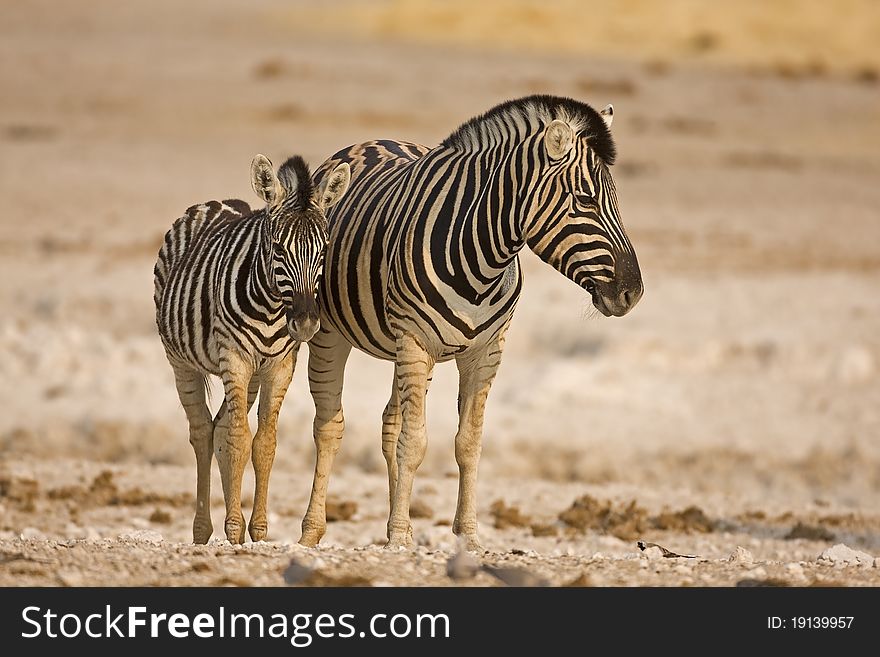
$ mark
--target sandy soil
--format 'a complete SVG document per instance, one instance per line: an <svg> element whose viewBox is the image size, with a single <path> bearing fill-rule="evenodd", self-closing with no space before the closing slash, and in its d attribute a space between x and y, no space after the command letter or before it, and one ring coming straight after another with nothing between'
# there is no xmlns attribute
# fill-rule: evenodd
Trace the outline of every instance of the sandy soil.
<svg viewBox="0 0 880 657"><path fill-rule="evenodd" d="M108 1L4 5L0 22L0 310L0 585L159 584L281 584L291 558L314 571L294 581L307 584L501 584L487 571L459 581L448 578L445 563L453 555L455 366L438 366L429 398L429 449L417 483L416 550L399 554L380 550L388 503L378 430L391 376L390 365L355 354L349 363L345 400L348 431L330 489L340 516L317 551L296 547L313 465L311 407L303 371L298 371L281 415L278 457L270 491L270 543L188 545L196 472L183 416L153 323L151 270L161 237L181 211L198 200L237 196L253 202L247 171L254 152L279 160L297 151L315 165L342 146L372 138L394 137L434 144L469 117L507 98L538 92L568 94L599 106L613 101L620 157L614 171L625 221L645 273L646 295L632 315L613 321L595 315L583 293L529 254L524 259L526 289L489 404L478 493L486 564L522 568L508 582L611 585L880 584L872 558L880 554L880 187L880 115L875 51L863 47L861 61L837 42L861 43L855 25L871 26L877 17L855 2L864 19L840 25L817 50L813 39L792 37L783 58L776 38L762 51L750 22L721 14L683 22L675 37L697 43L707 24L718 33L718 58L655 42L630 58L600 41L550 40L557 17L535 22L530 44L514 49L504 38L436 37L431 12L409 1L377 30L374 18L395 4L331 15L282 2L193 2L185 16L172 1L121 4ZM639 539L694 558L667 558L637 549ZM757 40L738 57L724 26ZM803 24L790 20L789 34L809 34L816 17L803 11ZM223 527L219 479L214 486L214 528ZM828 49L839 54L834 65L811 66ZM650 22L650 11L633 2L633 17Z"/></svg>

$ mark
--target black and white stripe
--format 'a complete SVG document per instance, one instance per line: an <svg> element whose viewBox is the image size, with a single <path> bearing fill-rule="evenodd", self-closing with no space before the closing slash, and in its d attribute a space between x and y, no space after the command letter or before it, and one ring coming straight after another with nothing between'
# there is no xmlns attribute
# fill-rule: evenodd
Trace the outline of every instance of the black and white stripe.
<svg viewBox="0 0 880 657"><path fill-rule="evenodd" d="M167 233L154 270L158 329L169 357L197 368L205 374L220 375L220 344L233 345L256 361L283 356L295 343L288 328L287 312L298 303L308 305L306 298L313 297L321 269L327 236L326 219L313 200L312 184L307 167L301 158L295 157L281 166L278 178L285 187L285 198L278 204L253 212L246 202L237 200L214 201L190 207Z"/></svg>
<svg viewBox="0 0 880 657"><path fill-rule="evenodd" d="M252 185L267 207L253 212L243 200L213 201L190 207L166 234L154 271L157 328L176 379L178 393L187 415L198 468L197 506L193 529L194 541L204 543L210 538L210 465L215 449L218 456L227 508L226 537L235 543L244 541L244 525L240 505L241 482L244 466L252 453L257 485L249 530L254 541L265 537L267 531L266 508L268 478L274 456L277 415L291 378L298 344L311 338L319 327L316 294L327 238L327 223L323 209L343 195L348 183L348 165L342 165L315 188L306 164L298 155L285 162L276 174L269 159L259 155L252 162ZM220 376L224 386L224 403L214 419L209 413L205 398L207 375ZM260 392L259 427L251 442L246 413Z"/></svg>
<svg viewBox="0 0 880 657"><path fill-rule="evenodd" d="M408 488L424 447L423 393L434 363L455 358L460 368L460 428L456 443L462 477L454 530L476 540L472 492L485 398L501 357L504 335L521 292L522 280L517 253L525 246L591 294L594 305L605 315L623 316L643 294L641 276L635 253L620 220L615 187L609 170L617 155L610 131L611 107L599 112L584 103L554 96L531 96L502 104L464 124L434 149L408 142L384 140L354 145L335 154L315 173L318 181L342 162L351 165L351 193L328 214L330 233L325 271L319 290L322 330L310 344L310 382L316 404L315 436L319 451L315 490L303 524L303 543L314 544L323 532L322 478L327 476L334 449L342 433L341 394L343 365L351 346L396 363L396 381L385 417L387 437L400 432L400 442L384 438L392 501L388 545L403 545L408 525Z"/></svg>

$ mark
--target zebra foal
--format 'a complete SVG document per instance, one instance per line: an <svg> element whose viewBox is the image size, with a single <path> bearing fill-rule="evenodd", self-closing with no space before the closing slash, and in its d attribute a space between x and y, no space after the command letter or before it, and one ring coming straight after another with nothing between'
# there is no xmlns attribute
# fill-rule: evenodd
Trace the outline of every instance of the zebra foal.
<svg viewBox="0 0 880 657"><path fill-rule="evenodd" d="M411 541L409 506L414 477L426 451L425 396L435 363L455 359L459 373L459 425L454 450L459 469L459 493L452 531L465 539L469 549L478 549L475 491L485 404L501 358L505 336L523 285L517 253L525 246L590 294L594 305L604 316L622 316L632 309L644 293L638 260L619 216L615 186L609 170L615 159L611 105L601 112L573 99L553 96L532 96L503 103L462 125L434 149L403 141L381 140L351 146L330 157L315 174L318 182L345 162L351 166L351 193L330 211L327 262L319 289L321 329L309 344L309 379L316 410L314 426L317 456L312 496L303 521L301 544L316 545L324 534L327 480L344 428L341 398L345 363L352 347L396 364L391 397L383 415L382 449L388 465L390 507L387 546L402 547Z"/></svg>
<svg viewBox="0 0 880 657"><path fill-rule="evenodd" d="M251 454L255 473L254 505L248 530L254 542L266 538L268 481L275 453L277 417L292 376L298 346L312 337L320 326L315 295L327 239L326 209L342 197L351 178L348 164L339 164L316 188L304 159L292 156L275 172L270 160L258 154L251 165L252 187L267 206L254 212L243 200L214 201L190 207L167 232L154 269L154 296L158 331L174 374L178 394L186 414L197 465L197 499L193 530L194 543L207 543L213 531L210 510L210 465L216 450L226 506L225 535L232 543L244 543L245 522L241 511L241 485L244 468ZM222 378L225 399L213 419L205 401L208 374ZM251 440L247 415L259 391L258 429Z"/></svg>

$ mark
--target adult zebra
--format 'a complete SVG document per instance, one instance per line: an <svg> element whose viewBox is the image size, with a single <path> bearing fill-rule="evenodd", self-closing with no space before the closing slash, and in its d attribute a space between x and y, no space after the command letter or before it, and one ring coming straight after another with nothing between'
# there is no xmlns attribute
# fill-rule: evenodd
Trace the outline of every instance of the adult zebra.
<svg viewBox="0 0 880 657"><path fill-rule="evenodd" d="M383 451L388 467L391 510L388 523L388 547L401 547L411 540L409 505L414 476L426 449L424 400L434 363L455 358L459 372L459 426L454 445L461 478L453 531L466 539L468 549L478 549L475 489L485 402L501 358L505 334L521 291L522 279L517 254L524 245L591 294L594 306L606 316L624 316L644 292L637 258L619 218L615 188L609 169L616 156L611 132L612 106L600 112L583 103L564 97L532 96L504 103L465 123L434 149L407 142L380 140L352 146L329 158L316 173L316 182L342 163L350 164L352 177L349 196L327 214L330 223L327 262L319 289L321 329L310 344L309 381L316 408L314 427L317 456L314 482L300 543L315 546L325 531L325 500L329 473L344 430L341 396L345 363L352 345L376 357L395 361L395 381L383 417Z"/></svg>
<svg viewBox="0 0 880 657"><path fill-rule="evenodd" d="M252 162L252 184L255 192L268 204L254 212L241 200L214 201L193 206L167 232L154 269L154 297L158 330L175 377L177 390L189 423L190 439L197 461L197 501L193 527L194 543L206 543L213 532L210 511L210 468L214 449L217 453L226 504L225 532L229 541L243 544L245 527L240 505L242 474L252 451L255 474L254 508L248 529L253 540L261 540L267 533L267 489L275 452L277 417L292 376L297 348L319 329L315 293L328 235L324 211L345 193L349 180L349 165L341 164L314 187L307 164L298 156L288 159L275 174L269 159L258 154ZM221 376L225 393L224 403L213 420L206 403L207 375ZM246 415L260 391L257 432L251 441Z"/></svg>

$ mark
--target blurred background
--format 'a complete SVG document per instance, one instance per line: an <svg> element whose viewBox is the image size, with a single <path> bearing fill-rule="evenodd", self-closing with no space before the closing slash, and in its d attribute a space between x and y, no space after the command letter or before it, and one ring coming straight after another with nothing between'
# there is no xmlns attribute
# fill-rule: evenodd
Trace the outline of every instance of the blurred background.
<svg viewBox="0 0 880 657"><path fill-rule="evenodd" d="M871 509L880 501L880 5L871 0L710 3L693 0L541 1L389 0L366 2L89 1L5 3L0 8L0 282L0 460L22 462L67 458L102 462L194 465L184 417L154 324L152 267L165 230L192 203L235 196L257 205L249 183L249 163L258 151L277 161L299 152L315 167L342 146L380 137L436 144L466 119L504 100L534 93L565 94L599 107L613 102L620 162L613 168L624 220L641 262L647 293L631 315L615 320L595 315L587 295L529 253L524 254L525 290L487 413L480 488L506 478L636 485L797 506L816 503ZM347 472L381 473L380 418L391 384L391 365L355 353L349 362L345 396L347 432L338 467ZM304 350L282 413L276 473L309 473L314 459ZM457 374L449 363L438 367L429 398L428 476L452 473Z"/></svg>

